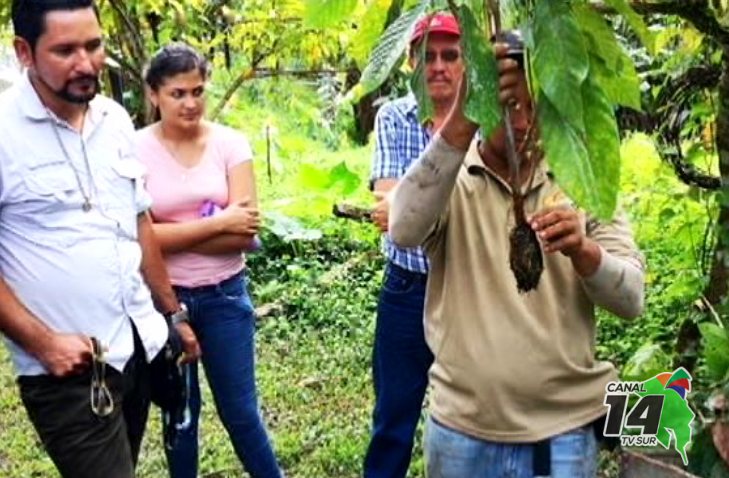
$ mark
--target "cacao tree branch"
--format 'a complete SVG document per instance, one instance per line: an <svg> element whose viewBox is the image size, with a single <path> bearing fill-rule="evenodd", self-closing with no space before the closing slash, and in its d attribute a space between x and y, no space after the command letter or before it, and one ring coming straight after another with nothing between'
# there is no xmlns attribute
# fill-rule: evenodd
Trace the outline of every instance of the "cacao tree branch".
<svg viewBox="0 0 729 478"><path fill-rule="evenodd" d="M124 3L119 0L108 0L111 6L123 23L125 28L121 28L125 35L129 40L129 44L133 59L136 65L140 72L145 62L146 56L144 45L144 41L139 32L139 28L127 13L125 9Z"/></svg>
<svg viewBox="0 0 729 478"><path fill-rule="evenodd" d="M236 79L230 84L221 98L211 112L210 117L212 121L215 121L222 111L225 106L239 88L247 81L255 77L255 68L249 68L242 71Z"/></svg>
<svg viewBox="0 0 729 478"><path fill-rule="evenodd" d="M251 67L241 72L241 73L226 90L221 99L211 112L211 120L215 121L222 111L225 106L242 84L250 79L255 78L255 74L258 66L264 59L275 52L278 47L279 39L276 39L270 47L264 51L260 52L254 52Z"/></svg>
<svg viewBox="0 0 729 478"><path fill-rule="evenodd" d="M707 190L715 191L720 189L722 185L721 178L698 170L694 165L687 163L679 154L673 154L669 155L664 153L659 153L663 159L667 160L672 166L679 180L687 185L696 187Z"/></svg>
<svg viewBox="0 0 729 478"><path fill-rule="evenodd" d="M263 78L285 76L290 76L300 78L315 78L322 75L333 75L345 73L348 73L348 70L323 69L295 70L264 68L259 68L255 70L255 78Z"/></svg>
<svg viewBox="0 0 729 478"><path fill-rule="evenodd" d="M721 25L711 11L707 0L668 0L655 2L651 2L644 0L633 0L631 3L632 8L637 12L644 15L654 14L661 15L674 15L680 17L689 22L698 30L706 35L711 37L721 44L729 44L729 30ZM616 12L610 7L601 2L591 3L595 9L601 13L608 14L615 14Z"/></svg>

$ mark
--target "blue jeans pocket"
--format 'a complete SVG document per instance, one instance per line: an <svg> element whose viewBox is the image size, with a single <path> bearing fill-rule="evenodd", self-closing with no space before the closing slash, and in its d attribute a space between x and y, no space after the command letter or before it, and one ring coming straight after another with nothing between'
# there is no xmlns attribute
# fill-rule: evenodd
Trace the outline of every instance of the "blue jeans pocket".
<svg viewBox="0 0 729 478"><path fill-rule="evenodd" d="M239 301L248 296L247 292L242 274L236 274L235 276L222 282L218 286L218 293L224 298L231 301Z"/></svg>
<svg viewBox="0 0 729 478"><path fill-rule="evenodd" d="M394 266L389 265L386 270L382 288L386 292L390 294L407 294L412 292L417 283L417 279L416 274Z"/></svg>

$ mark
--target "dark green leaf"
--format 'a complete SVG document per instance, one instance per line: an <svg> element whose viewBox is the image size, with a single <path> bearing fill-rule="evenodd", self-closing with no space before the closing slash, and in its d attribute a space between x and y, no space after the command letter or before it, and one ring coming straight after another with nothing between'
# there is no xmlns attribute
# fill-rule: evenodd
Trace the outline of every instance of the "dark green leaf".
<svg viewBox="0 0 729 478"><path fill-rule="evenodd" d="M372 53L358 85L362 86L358 93L362 95L367 94L382 84L401 58L408 44L409 37L415 24L428 5L430 0L422 0L418 6L406 12L401 16L386 29Z"/></svg>
<svg viewBox="0 0 729 478"><path fill-rule="evenodd" d="M565 0L537 1L533 22L532 32L535 49L532 59L533 72L539 86L561 117L566 119L577 131L583 132L585 126L582 98L576 92L580 91L589 70L589 58L585 47L583 38L573 14Z"/></svg>
<svg viewBox="0 0 729 478"><path fill-rule="evenodd" d="M584 170L593 174L591 178L585 174L586 185L592 189L591 196L595 196L596 202L589 206L585 205L589 211L604 219L611 219L616 206L620 180L620 141L618 128L612 104L599 86L589 76L582 88L582 94L585 111L586 137L585 141L589 153L590 167Z"/></svg>
<svg viewBox="0 0 729 478"><path fill-rule="evenodd" d="M328 28L336 25L351 16L357 5L357 0L305 0L304 21L304 26L311 28Z"/></svg>
<svg viewBox="0 0 729 478"><path fill-rule="evenodd" d="M473 13L467 6L463 5L459 8L459 17L462 33L464 55L468 85L468 91L464 113L467 118L481 125L483 137L488 137L491 133L501 122L501 106L499 101L498 72L496 60L490 44L487 40L485 30Z"/></svg>
<svg viewBox="0 0 729 478"><path fill-rule="evenodd" d="M574 126L563 119L555 108L544 94L540 94L537 110L540 128L547 160L551 170L555 173L557 180L567 195L576 201L579 206L601 217L609 216L611 199L617 192L609 192L609 198L604 198L607 187L599 184L598 172L601 168L594 165L583 136L575 130ZM608 183L612 183L612 179L607 179Z"/></svg>
<svg viewBox="0 0 729 478"><path fill-rule="evenodd" d="M605 0L605 3L613 8L625 18L628 23L638 36L643 44L651 54L655 53L655 41L654 36L648 29L641 16L634 11L627 0Z"/></svg>
<svg viewBox="0 0 729 478"><path fill-rule="evenodd" d="M414 71L410 79L410 84L411 90L416 98L418 105L418 119L421 124L432 119L434 112L434 107L433 102L428 92L427 81L425 73L425 66L426 62L424 61L426 41L422 41L420 50L415 54L419 57Z"/></svg>

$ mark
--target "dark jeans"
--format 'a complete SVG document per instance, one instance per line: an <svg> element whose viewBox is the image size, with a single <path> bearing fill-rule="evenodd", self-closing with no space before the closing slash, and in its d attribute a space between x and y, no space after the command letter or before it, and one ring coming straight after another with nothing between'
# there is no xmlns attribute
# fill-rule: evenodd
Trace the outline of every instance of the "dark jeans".
<svg viewBox="0 0 729 478"><path fill-rule="evenodd" d="M427 372L433 361L433 356L425 342L424 331L424 301L427 275L411 272L388 262L378 304L373 360L373 376L376 400L373 416L373 430L364 465L364 478L404 478L410 463L416 425L421 415L423 401L428 382Z"/></svg>
<svg viewBox="0 0 729 478"><path fill-rule="evenodd" d="M90 401L91 371L70 377L59 378L48 375L32 376L19 376L18 381L22 401L35 428L48 454L64 478L133 478L149 410L149 370L142 345L135 331L135 352L125 367L123 374L110 367L106 366L106 381L114 402L114 410L110 415L101 418L92 413Z"/></svg>
<svg viewBox="0 0 729 478"><path fill-rule="evenodd" d="M190 312L191 324L200 344L202 353L201 360L221 419L230 437L237 455L252 478L277 478L282 476L260 415L255 382L254 366L255 346L254 339L255 323L254 310L241 273L236 275L216 285L191 288L175 287L179 300L186 304ZM192 364L191 369L191 381L190 402L191 422L189 427L180 431L174 449L167 452L170 473L173 478L196 477L198 466L198 425L201 403L197 364Z"/></svg>

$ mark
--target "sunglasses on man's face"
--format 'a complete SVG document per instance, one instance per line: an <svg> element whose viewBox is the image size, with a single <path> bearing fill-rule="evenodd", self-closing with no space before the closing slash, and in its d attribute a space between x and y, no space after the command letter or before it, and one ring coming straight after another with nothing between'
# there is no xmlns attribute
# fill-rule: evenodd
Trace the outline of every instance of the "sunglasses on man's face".
<svg viewBox="0 0 729 478"><path fill-rule="evenodd" d="M460 57L460 52L456 49L447 49L439 52L433 51L425 51L425 62L429 64L435 62L436 58L440 57L441 61L445 63L453 63L457 61Z"/></svg>

